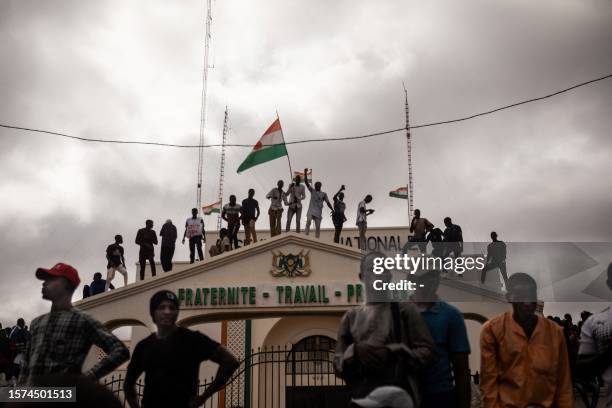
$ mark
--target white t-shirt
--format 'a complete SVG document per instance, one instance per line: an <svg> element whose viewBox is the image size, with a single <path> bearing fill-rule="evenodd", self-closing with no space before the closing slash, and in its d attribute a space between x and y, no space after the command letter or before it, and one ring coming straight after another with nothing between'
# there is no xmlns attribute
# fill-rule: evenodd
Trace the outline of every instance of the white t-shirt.
<svg viewBox="0 0 612 408"><path fill-rule="evenodd" d="M612 344L612 308L608 308L603 311L590 316L584 323L581 330L579 354L593 354L604 351L603 349L605 344ZM603 372L602 377L608 388L608 392L606 406L608 408L612 408L612 364Z"/></svg>
<svg viewBox="0 0 612 408"><path fill-rule="evenodd" d="M200 217L195 218L191 217L186 220L186 237L191 238L202 234L204 225L203 219Z"/></svg>
<svg viewBox="0 0 612 408"><path fill-rule="evenodd" d="M367 215L365 212L366 210L367 212L365 200L358 203L357 213L356 224L362 223L363 222L367 222ZM362 207L364 212L363 213L361 211Z"/></svg>

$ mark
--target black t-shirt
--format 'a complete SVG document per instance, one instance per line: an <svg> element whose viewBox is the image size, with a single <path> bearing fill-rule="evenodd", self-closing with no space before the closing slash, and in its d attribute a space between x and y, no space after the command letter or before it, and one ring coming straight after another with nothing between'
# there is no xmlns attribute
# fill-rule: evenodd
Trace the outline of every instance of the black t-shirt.
<svg viewBox="0 0 612 408"><path fill-rule="evenodd" d="M113 243L107 247L106 253L108 261L107 268L116 267L122 265L122 259L124 255L124 250L122 246L116 243Z"/></svg>
<svg viewBox="0 0 612 408"><path fill-rule="evenodd" d="M242 205L243 223L247 223L254 218L255 218L256 214L256 208L258 208L258 201L254 199L249 198L242 200Z"/></svg>
<svg viewBox="0 0 612 408"><path fill-rule="evenodd" d="M197 385L200 363L210 358L220 344L201 333L184 328L178 327L172 335L165 339L158 339L154 333L138 343L133 353L126 376L126 384L133 384L144 370L145 376L145 383L143 401L143 407L147 408L156 407L187 407L189 400L197 395Z"/></svg>

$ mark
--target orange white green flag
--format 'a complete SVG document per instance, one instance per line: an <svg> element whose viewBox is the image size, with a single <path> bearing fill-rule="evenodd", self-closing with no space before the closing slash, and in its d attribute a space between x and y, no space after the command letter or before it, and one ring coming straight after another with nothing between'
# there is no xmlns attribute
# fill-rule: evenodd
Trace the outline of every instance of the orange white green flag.
<svg viewBox="0 0 612 408"><path fill-rule="evenodd" d="M218 202L208 205L202 207L202 211L204 215L209 215L213 213L220 213L221 205L221 201L216 201Z"/></svg>
<svg viewBox="0 0 612 408"><path fill-rule="evenodd" d="M304 172L297 171L293 171L294 180L296 176L300 176L301 180L306 180L306 178ZM308 172L307 177L308 181L311 182L312 182L312 170L311 168Z"/></svg>
<svg viewBox="0 0 612 408"><path fill-rule="evenodd" d="M262 136L258 142L254 146L251 152L238 168L237 172L240 173L247 169L266 162L288 155L281 127L280 120L277 118Z"/></svg>
<svg viewBox="0 0 612 408"><path fill-rule="evenodd" d="M395 190L393 190L389 192L389 196L397 198L406 199L408 198L408 191L407 187L403 186L405 187L400 187Z"/></svg>

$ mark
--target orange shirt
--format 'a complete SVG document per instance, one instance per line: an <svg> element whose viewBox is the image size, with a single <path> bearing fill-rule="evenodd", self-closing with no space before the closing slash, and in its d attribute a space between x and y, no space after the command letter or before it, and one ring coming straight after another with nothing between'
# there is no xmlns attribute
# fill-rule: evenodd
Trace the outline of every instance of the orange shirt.
<svg viewBox="0 0 612 408"><path fill-rule="evenodd" d="M480 342L481 352L481 381L480 385L484 408L518 407L523 408L529 405L539 405L543 407L574 407L573 392L567 351L562 329L554 322L540 316L530 340L528 339L521 326L513 319L511 310L486 322L481 332Z"/></svg>

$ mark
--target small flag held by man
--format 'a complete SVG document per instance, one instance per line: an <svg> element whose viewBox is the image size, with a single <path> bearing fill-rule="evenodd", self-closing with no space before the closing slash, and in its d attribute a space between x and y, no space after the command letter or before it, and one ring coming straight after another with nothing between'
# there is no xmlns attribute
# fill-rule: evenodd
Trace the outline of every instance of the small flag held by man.
<svg viewBox="0 0 612 408"><path fill-rule="evenodd" d="M296 176L300 176L301 180L305 181L306 179L306 175L302 172L298 171L294 171L293 174L294 180ZM308 182L312 182L312 169L309 169L307 175Z"/></svg>
<svg viewBox="0 0 612 408"><path fill-rule="evenodd" d="M204 215L209 215L213 213L220 213L221 205L221 203L222 202L218 201L214 203L209 205L207 205L202 207L202 211Z"/></svg>
<svg viewBox="0 0 612 408"><path fill-rule="evenodd" d="M260 139L254 146L251 152L238 168L237 172L240 173L254 166L288 155L280 122L280 119L277 118L265 132Z"/></svg>
<svg viewBox="0 0 612 408"><path fill-rule="evenodd" d="M408 191L407 187L403 186L405 187L400 187L395 190L393 190L389 192L389 196L392 197L403 199L407 199L408 197Z"/></svg>

